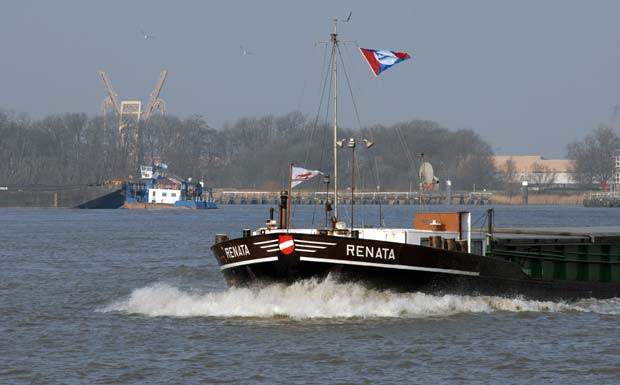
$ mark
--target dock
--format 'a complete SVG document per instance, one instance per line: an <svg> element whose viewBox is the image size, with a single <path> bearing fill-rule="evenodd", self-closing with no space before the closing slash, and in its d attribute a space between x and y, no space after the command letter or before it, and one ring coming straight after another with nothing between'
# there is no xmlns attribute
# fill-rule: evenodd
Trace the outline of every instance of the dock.
<svg viewBox="0 0 620 385"><path fill-rule="evenodd" d="M584 196L583 205L587 207L620 207L620 192L615 191L613 192L603 192L589 193Z"/></svg>
<svg viewBox="0 0 620 385"><path fill-rule="evenodd" d="M484 192L476 192L456 191L449 195L444 192L423 192L422 197L422 204L451 204L474 205L487 205L492 204L492 193ZM214 198L218 204L278 204L280 191L254 191L214 190ZM409 205L420 203L420 196L418 192L354 192L355 204ZM294 191L291 198L293 204L325 204L327 195L332 202L334 193L299 191ZM338 194L338 204L351 204L351 191L343 191Z"/></svg>

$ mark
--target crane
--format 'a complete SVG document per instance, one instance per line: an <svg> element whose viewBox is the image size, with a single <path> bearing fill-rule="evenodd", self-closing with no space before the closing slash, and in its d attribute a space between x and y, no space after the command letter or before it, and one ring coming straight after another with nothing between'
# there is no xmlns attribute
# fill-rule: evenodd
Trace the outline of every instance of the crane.
<svg viewBox="0 0 620 385"><path fill-rule="evenodd" d="M103 126L105 131L106 125L105 112L108 107L112 108L118 121L119 139L119 146L124 151L127 158L127 168L130 174L134 173L138 168L142 157L142 124L150 120L155 109L159 109L163 113L165 109L164 101L159 98L166 79L168 71L164 69L160 75L158 83L150 95L150 100L146 109L142 108L142 101L138 100L121 100L119 105L116 94L112 88L111 83L104 71L100 70L99 74L102 79L107 92L107 96L103 102L104 114Z"/></svg>
<svg viewBox="0 0 620 385"><path fill-rule="evenodd" d="M116 94L113 90L110 82L107 76L103 70L100 70L99 73L102 79L106 89L108 96L104 101L104 105L112 108L118 119L120 116L119 104L117 102L116 98Z"/></svg>
<svg viewBox="0 0 620 385"><path fill-rule="evenodd" d="M156 86L150 95L150 100L147 106L144 119L146 123L150 120L155 109L155 108L159 109L163 113L165 110L165 105L163 101L159 96L166 80L168 71L164 69L161 73L159 80Z"/></svg>

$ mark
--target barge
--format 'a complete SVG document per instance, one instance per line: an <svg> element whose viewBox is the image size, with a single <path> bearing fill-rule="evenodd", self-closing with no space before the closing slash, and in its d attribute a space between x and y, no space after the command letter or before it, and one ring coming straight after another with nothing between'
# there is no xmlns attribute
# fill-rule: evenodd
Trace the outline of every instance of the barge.
<svg viewBox="0 0 620 385"><path fill-rule="evenodd" d="M270 218L267 225L254 231L245 230L243 237L232 239L223 234L216 235L216 242L211 249L229 286L243 286L267 283L289 283L310 278L323 279L329 276L344 282L357 282L374 289L437 294L485 295L526 298L540 300L569 300L585 298L609 298L620 297L620 233L587 233L516 229L496 230L492 232L479 232L471 230L471 214L467 212L416 214L415 227L408 229L366 228L320 229L286 229L286 214L280 216L280 225ZM286 213L281 204L280 211Z"/></svg>

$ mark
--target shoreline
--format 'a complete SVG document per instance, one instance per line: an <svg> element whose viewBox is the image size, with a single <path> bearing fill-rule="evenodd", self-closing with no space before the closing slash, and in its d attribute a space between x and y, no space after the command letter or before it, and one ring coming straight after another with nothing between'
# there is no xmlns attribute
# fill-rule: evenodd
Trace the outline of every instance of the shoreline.
<svg viewBox="0 0 620 385"><path fill-rule="evenodd" d="M585 193L569 194L542 194L530 193L528 197L528 204L523 204L523 197L519 194L513 195L511 196L499 193L493 193L491 200L493 204L510 205L578 205L582 207Z"/></svg>

